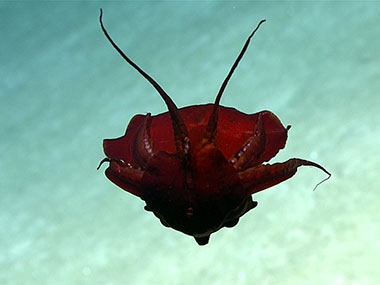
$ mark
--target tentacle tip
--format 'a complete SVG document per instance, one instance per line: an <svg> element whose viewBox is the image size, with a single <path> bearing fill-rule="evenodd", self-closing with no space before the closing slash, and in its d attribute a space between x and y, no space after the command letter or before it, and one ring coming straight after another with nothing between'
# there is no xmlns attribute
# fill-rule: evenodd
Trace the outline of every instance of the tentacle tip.
<svg viewBox="0 0 380 285"><path fill-rule="evenodd" d="M111 159L110 159L106 157L107 158L105 158L102 160L100 162L97 168L97 170L99 170L103 163L106 162L111 162Z"/></svg>
<svg viewBox="0 0 380 285"><path fill-rule="evenodd" d="M313 191L315 191L317 187L323 183L331 178L331 173L330 173L324 169L322 170L329 176L327 177L318 183L317 183L313 189Z"/></svg>

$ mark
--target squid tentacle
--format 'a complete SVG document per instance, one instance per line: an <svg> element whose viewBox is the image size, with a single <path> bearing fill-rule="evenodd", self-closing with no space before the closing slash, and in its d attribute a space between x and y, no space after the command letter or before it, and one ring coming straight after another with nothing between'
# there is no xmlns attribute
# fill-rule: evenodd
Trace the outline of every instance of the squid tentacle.
<svg viewBox="0 0 380 285"><path fill-rule="evenodd" d="M320 165L316 163L306 160L296 158L292 158L285 162L281 163L269 164L256 166L239 173L239 175L244 187L247 191L248 194L253 194L275 185L280 183L288 179L293 176L296 172L298 167L303 166L310 166L315 167L321 170L329 176L323 180L316 185L313 190L322 183L330 178L331 174L324 168Z"/></svg>

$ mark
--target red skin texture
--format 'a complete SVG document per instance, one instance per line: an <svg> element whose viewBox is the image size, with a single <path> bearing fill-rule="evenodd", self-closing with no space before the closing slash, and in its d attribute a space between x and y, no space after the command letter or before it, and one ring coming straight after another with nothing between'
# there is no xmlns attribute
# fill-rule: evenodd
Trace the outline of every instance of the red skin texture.
<svg viewBox="0 0 380 285"><path fill-rule="evenodd" d="M280 149L284 148L287 138L287 129L285 129L278 118L271 111L264 111L249 115L232 108L220 106L216 145L226 159L229 160L253 134L257 121L258 115L262 114L264 118L265 131L267 139L262 158L257 164L268 161L277 154ZM135 168L139 166L138 156L135 152L135 143L138 131L142 128L145 120L145 115L136 115L131 120L127 128L125 135L116 139L105 139L103 145L106 156L113 159L121 159L132 164ZM153 152L163 151L173 155L176 151L173 130L171 120L168 112L166 112L152 117L149 134L153 142ZM213 104L191 106L180 109L180 113L187 127L192 145L197 145L203 139L208 120L213 108ZM107 177L121 188L135 195L140 196L139 192L134 186L123 181L108 172Z"/></svg>

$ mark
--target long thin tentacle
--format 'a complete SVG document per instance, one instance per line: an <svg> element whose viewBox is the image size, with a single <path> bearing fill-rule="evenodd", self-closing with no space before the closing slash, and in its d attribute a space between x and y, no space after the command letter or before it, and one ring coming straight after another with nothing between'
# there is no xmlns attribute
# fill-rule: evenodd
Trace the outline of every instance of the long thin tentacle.
<svg viewBox="0 0 380 285"><path fill-rule="evenodd" d="M259 29L260 25L266 21L264 18L263 20L261 20L257 26L250 35L246 41L241 51L230 70L227 76L223 82L215 100L213 111L209 119L206 131L205 138L206 139L210 142L214 142L216 137L216 133L218 121L218 112L220 100L223 93L232 75L239 63L247 49L251 39L257 30Z"/></svg>
<svg viewBox="0 0 380 285"><path fill-rule="evenodd" d="M188 151L190 144L188 137L188 132L184 122L179 112L178 108L169 96L155 80L145 72L126 55L116 44L109 35L103 24L102 19L103 13L101 8L100 10L100 23L102 30L106 37L112 45L123 58L135 69L146 79L147 79L152 86L157 90L166 104L168 108L172 121L176 144L177 148L177 152L180 156L184 157Z"/></svg>

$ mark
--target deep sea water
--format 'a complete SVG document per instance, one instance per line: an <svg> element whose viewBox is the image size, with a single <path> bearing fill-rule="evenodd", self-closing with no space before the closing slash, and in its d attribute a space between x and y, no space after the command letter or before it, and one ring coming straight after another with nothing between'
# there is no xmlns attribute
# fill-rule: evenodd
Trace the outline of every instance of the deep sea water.
<svg viewBox="0 0 380 285"><path fill-rule="evenodd" d="M0 89L0 284L289 284L379 284L380 228L380 200L379 196L380 144L380 2L235 2L137 2L0 2ZM113 38L137 63L160 83L180 107L213 101L220 85L250 32L262 18L266 18L225 91L222 103L251 114L267 108L276 113L285 125L292 124L287 145L273 161L282 161L293 156L314 160L327 168L334 176L313 192L313 186L326 176L316 169L304 167L290 180L256 195L259 206L243 217L236 228L222 230L212 236L209 245L200 248L192 238L163 227L153 215L143 210L144 202L112 185L96 167L103 156L101 139L118 137L124 133L127 123L134 114L166 112L165 106L151 86L116 54L101 32L98 21L100 6L104 12L104 22Z"/></svg>

